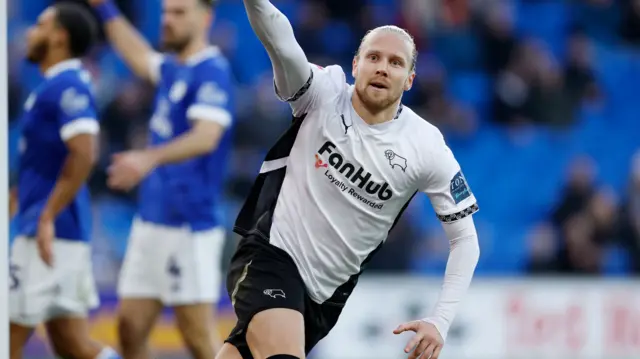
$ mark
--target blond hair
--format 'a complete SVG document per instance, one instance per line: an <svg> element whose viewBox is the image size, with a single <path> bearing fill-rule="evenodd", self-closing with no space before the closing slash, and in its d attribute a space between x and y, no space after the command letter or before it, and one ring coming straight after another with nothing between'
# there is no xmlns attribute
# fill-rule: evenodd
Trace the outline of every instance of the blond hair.
<svg viewBox="0 0 640 359"><path fill-rule="evenodd" d="M410 62L410 71L415 71L417 59L418 54L414 39L406 30L394 25L385 25L369 30L362 39L355 56L359 56L362 46L365 41L371 34L379 32L388 32L397 34L404 38L407 41L411 43L412 47L411 57Z"/></svg>

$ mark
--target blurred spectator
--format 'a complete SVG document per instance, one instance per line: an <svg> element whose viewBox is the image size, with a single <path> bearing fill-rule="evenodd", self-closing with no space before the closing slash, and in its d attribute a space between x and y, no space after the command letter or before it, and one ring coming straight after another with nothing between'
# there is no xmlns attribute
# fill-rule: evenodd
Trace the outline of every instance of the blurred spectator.
<svg viewBox="0 0 640 359"><path fill-rule="evenodd" d="M557 227L561 227L574 215L586 209L588 203L595 191L594 182L596 171L595 165L590 157L582 156L572 162L569 169L569 176L558 205L551 216L552 223Z"/></svg>
<svg viewBox="0 0 640 359"><path fill-rule="evenodd" d="M632 270L636 275L640 275L640 151L638 151L633 159L629 186L628 189L628 197L626 202L623 206L621 216L621 225L622 231L621 238L623 246L627 249L630 257Z"/></svg>
<svg viewBox="0 0 640 359"><path fill-rule="evenodd" d="M492 74L498 74L507 67L511 60L517 44L517 40L513 30L513 21L510 9L504 2L494 3L490 5L488 9L480 12L477 26L480 30L482 44L484 56L484 65L486 70Z"/></svg>
<svg viewBox="0 0 640 359"><path fill-rule="evenodd" d="M558 233L552 224L546 222L537 226L529 233L528 242L529 259L527 265L527 271L533 274L546 274L552 272L556 272L558 269L557 257L558 253Z"/></svg>
<svg viewBox="0 0 640 359"><path fill-rule="evenodd" d="M606 246L614 242L617 235L619 219L615 197L610 189L606 188L601 189L591 196L585 195L589 191L585 181L587 177L583 175L582 184L574 185L574 199L575 203L569 203L566 211L554 219L562 218L559 224L561 236L561 243L557 261L558 272L570 274L599 274L603 270ZM583 188L581 196L579 187Z"/></svg>
<svg viewBox="0 0 640 359"><path fill-rule="evenodd" d="M615 238L617 226L617 208L614 197L607 188L598 192L591 200L586 211L573 216L563 225L564 241L564 247L560 254L560 268L562 272L577 274L600 274L603 268L604 252L606 245L611 244Z"/></svg>
<svg viewBox="0 0 640 359"><path fill-rule="evenodd" d="M119 152L134 147L134 135L145 127L151 115L151 108L153 91L150 87L143 83L138 81L128 81L120 84L119 91L114 99L106 106L101 115L101 127L103 134L109 138L109 147L102 149L108 153Z"/></svg>
<svg viewBox="0 0 640 359"><path fill-rule="evenodd" d="M533 42L525 42L517 47L510 57L508 62L506 68L499 73L495 83L493 103L493 117L496 122L507 125L515 125L531 123L533 118L532 105L532 88L535 77L535 69L534 64L540 57L537 49Z"/></svg>
<svg viewBox="0 0 640 359"><path fill-rule="evenodd" d="M257 150L269 148L277 139L290 125L292 116L289 105L284 103L277 99L273 83L273 76L264 74L256 85L254 94L254 98L250 101L252 105L242 113L235 131L234 144L239 147L250 148Z"/></svg>
<svg viewBox="0 0 640 359"><path fill-rule="evenodd" d="M556 125L554 126L571 124L573 122L575 109L574 103L566 90L566 85L563 72L559 65L545 53L544 61L538 64L537 69L536 79L531 96L531 112L533 122L540 124Z"/></svg>
<svg viewBox="0 0 640 359"><path fill-rule="evenodd" d="M328 17L326 5L321 2L312 1L301 4L299 11L299 18L300 20L295 28L296 39L306 54L310 62L315 63L323 63L321 59L327 52L323 40L323 30L327 27Z"/></svg>
<svg viewBox="0 0 640 359"><path fill-rule="evenodd" d="M568 43L566 67L564 72L566 84L566 91L574 107L578 106L584 101L591 102L597 100L601 95L593 71L593 65L592 44L584 32L576 30L570 35Z"/></svg>
<svg viewBox="0 0 640 359"><path fill-rule="evenodd" d="M581 213L575 215L565 222L561 232L562 242L560 251L558 255L558 271L567 274L590 274L594 275L600 273L601 267L602 254L600 246L591 240L594 232L594 228L593 224L586 215Z"/></svg>
<svg viewBox="0 0 640 359"><path fill-rule="evenodd" d="M421 51L427 50L428 38L430 27L433 28L437 21L438 7L438 1L407 0L400 3L400 12L397 21L397 25L405 29L413 36L417 48Z"/></svg>
<svg viewBox="0 0 640 359"><path fill-rule="evenodd" d="M468 0L442 0L442 16L446 23L452 26L459 26L467 23L469 19L470 15L470 8Z"/></svg>
<svg viewBox="0 0 640 359"><path fill-rule="evenodd" d="M362 12L367 0L351 0L347 1L341 0L311 0L310 3L316 3L321 4L328 10L330 18L338 19L346 21L350 21L355 18L360 18Z"/></svg>
<svg viewBox="0 0 640 359"><path fill-rule="evenodd" d="M619 226L620 220L619 216L617 199L613 189L606 187L601 189L592 197L587 210L587 217L593 224L593 228L592 241L599 245L611 244L617 237L619 233Z"/></svg>
<svg viewBox="0 0 640 359"><path fill-rule="evenodd" d="M622 19L620 26L620 34L623 40L629 45L636 46L640 44L640 0L626 0L621 8Z"/></svg>
<svg viewBox="0 0 640 359"><path fill-rule="evenodd" d="M90 180L90 184L92 191L100 193L105 192L112 193L106 185L107 169L111 161L111 154L133 148L140 148L146 145L146 136L147 124L151 114L151 107L153 92L151 87L144 83L137 81L132 80L121 83L116 96L104 109L100 115L101 122L100 143L100 152L99 162ZM135 197L135 192L115 193L120 196L133 200Z"/></svg>
<svg viewBox="0 0 640 359"><path fill-rule="evenodd" d="M553 272L574 273L596 273L600 270L601 260L601 251L597 244L599 240L595 218L599 219L598 223L603 223L600 227L605 228L607 216L594 207L603 203L602 199L594 201L594 165L589 157L583 156L576 159L571 165L568 179L563 192L563 196L551 217L550 221L539 225L533 229L528 238L529 256L527 268L530 273L549 273Z"/></svg>
<svg viewBox="0 0 640 359"><path fill-rule="evenodd" d="M558 272L570 274L599 274L603 265L603 258L605 247L614 240L617 234L618 215L615 198L609 189L594 190L595 166L592 159L586 156L582 156L574 160L570 168L569 176L561 200L552 215L549 223L541 224L532 231L529 240L530 255L528 266L528 270L533 273L541 273Z"/></svg>
<svg viewBox="0 0 640 359"><path fill-rule="evenodd" d="M476 130L476 121L472 112L458 104L450 97L446 91L446 71L442 64L432 57L428 57L420 61L418 67L419 76L416 77L412 97L417 104L414 109L419 115L442 131L448 134L466 135L471 134Z"/></svg>

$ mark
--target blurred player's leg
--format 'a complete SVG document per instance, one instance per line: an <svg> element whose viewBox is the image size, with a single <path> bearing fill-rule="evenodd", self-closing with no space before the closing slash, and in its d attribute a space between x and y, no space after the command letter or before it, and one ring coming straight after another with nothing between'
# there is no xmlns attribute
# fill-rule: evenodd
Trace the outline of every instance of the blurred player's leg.
<svg viewBox="0 0 640 359"><path fill-rule="evenodd" d="M46 325L52 346L59 356L69 359L110 359L119 357L113 350L94 341L89 336L89 329L86 318L90 309L97 307L99 301L93 277L90 248L87 243L57 239L53 243L53 256L57 259L53 267L47 266L39 256L35 239L24 237L17 237L11 249L11 284L10 293L11 339L11 359L21 359L22 349L27 342L34 328L41 323ZM64 260L70 258L74 260Z"/></svg>
<svg viewBox="0 0 640 359"><path fill-rule="evenodd" d="M195 232L188 230L160 225L136 219L133 224L126 255L121 271L119 283L119 293L121 300L119 334L123 356L127 359L148 359L147 338L163 306L173 306L176 316L176 323L189 350L195 359L213 359L218 348L213 322L213 309L219 298L221 275L220 262L225 239L224 229L216 228L211 230Z"/></svg>
<svg viewBox="0 0 640 359"><path fill-rule="evenodd" d="M159 300L151 299L124 298L120 301L120 305L118 315L118 335L120 348L123 358L128 359L150 359L150 351L148 345L148 338L153 327L163 307Z"/></svg>
<svg viewBox="0 0 640 359"><path fill-rule="evenodd" d="M214 324L214 312L213 305L209 304L199 304L195 305L184 305L174 307L177 326L188 349L194 359L210 359L215 357L215 353L220 349L220 342L218 334Z"/></svg>
<svg viewBox="0 0 640 359"><path fill-rule="evenodd" d="M150 353L147 342L151 331L163 307L160 298L161 290L159 276L163 271L164 239L156 228L136 219L133 223L123 264L121 269L118 287L118 292L120 299L118 317L118 336L123 359L149 359Z"/></svg>
<svg viewBox="0 0 640 359"><path fill-rule="evenodd" d="M90 338L89 333L90 329L86 319L82 318L73 318L63 318L53 319L46 323L47 333L52 346L57 356L64 358L82 359L109 358L113 355L112 351L106 348L103 354L103 346Z"/></svg>
<svg viewBox="0 0 640 359"><path fill-rule="evenodd" d="M188 238L180 237L174 237L171 264L172 268L166 278L167 285L170 289L163 297L166 304L173 306L176 317L176 322L187 347L195 359L213 359L220 348L219 335L214 324L215 306L219 299L221 280L221 260L225 239L225 231L219 228L191 233L187 233Z"/></svg>
<svg viewBox="0 0 640 359"><path fill-rule="evenodd" d="M22 359L23 357L22 353L23 349L33 332L33 328L11 323L10 326L10 359Z"/></svg>

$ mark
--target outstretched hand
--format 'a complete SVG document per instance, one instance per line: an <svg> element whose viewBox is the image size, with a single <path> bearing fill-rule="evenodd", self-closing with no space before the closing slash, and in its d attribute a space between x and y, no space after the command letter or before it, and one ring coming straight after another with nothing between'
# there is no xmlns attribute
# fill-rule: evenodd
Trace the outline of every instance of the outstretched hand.
<svg viewBox="0 0 640 359"><path fill-rule="evenodd" d="M436 327L432 324L422 320L417 320L402 324L394 330L394 334L400 334L407 331L411 331L415 333L404 349L405 353L411 353L407 359L415 359L419 358L430 359L437 359L439 356L444 343L443 339Z"/></svg>
<svg viewBox="0 0 640 359"><path fill-rule="evenodd" d="M107 183L110 188L119 190L128 191L139 184L140 181L148 175L148 173L154 169L156 165L155 158L150 151L142 150L133 150L120 153L117 153L112 156L113 160L112 164L108 167L108 178Z"/></svg>

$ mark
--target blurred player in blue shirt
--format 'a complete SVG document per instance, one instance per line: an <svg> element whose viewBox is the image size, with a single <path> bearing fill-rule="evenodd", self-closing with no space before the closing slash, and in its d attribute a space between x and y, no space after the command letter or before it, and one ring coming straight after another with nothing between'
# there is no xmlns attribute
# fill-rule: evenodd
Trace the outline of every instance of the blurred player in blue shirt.
<svg viewBox="0 0 640 359"><path fill-rule="evenodd" d="M44 323L53 347L59 357L79 359L110 358L117 357L114 351L91 340L88 335L87 313L99 303L92 271L90 244L91 214L89 193L85 183L96 160L96 138L99 128L89 75L78 58L86 54L92 45L97 29L95 21L88 10L76 4L59 3L46 9L39 17L37 23L29 29L27 41L27 59L39 67L45 79L29 96L24 106L24 113L20 123L22 132L17 187L12 191L17 198L17 237L11 249L10 270L10 350L12 359L22 358L22 350L37 325Z"/></svg>
<svg viewBox="0 0 640 359"><path fill-rule="evenodd" d="M116 154L110 167L108 183L111 188L127 190L139 185L139 209L131 231L127 251L120 275L118 292L120 297L119 334L123 356L128 359L147 358L146 342L153 324L164 306L174 307L178 327L193 358L213 359L218 345L212 325L214 304L218 302L221 283L221 259L225 235L219 212L227 159L230 149L230 127L233 120L231 91L232 81L229 64L217 48L209 45L208 34L213 18L212 0L164 0L162 19L162 45L167 54L156 53L118 11L110 0L90 0L104 24L109 41L135 74L157 86L147 148Z"/></svg>

